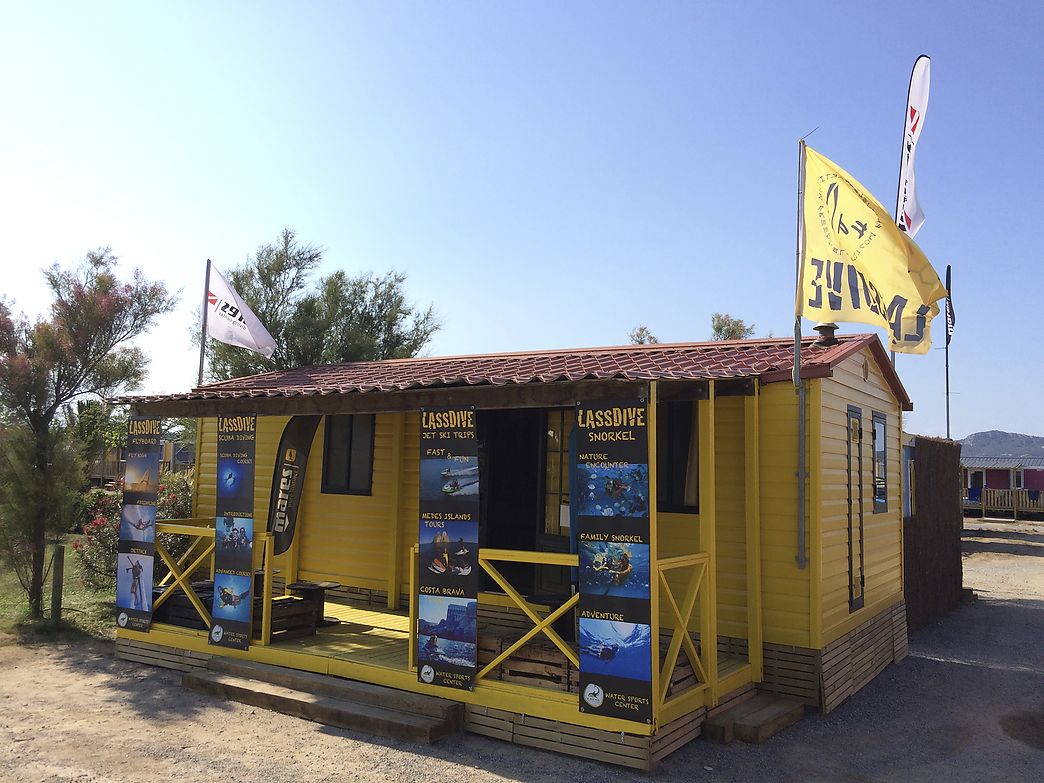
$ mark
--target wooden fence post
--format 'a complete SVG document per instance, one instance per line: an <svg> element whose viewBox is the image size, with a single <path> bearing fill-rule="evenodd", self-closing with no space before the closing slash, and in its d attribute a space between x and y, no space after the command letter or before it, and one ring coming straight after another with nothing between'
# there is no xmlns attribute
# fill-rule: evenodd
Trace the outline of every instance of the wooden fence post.
<svg viewBox="0 0 1044 783"><path fill-rule="evenodd" d="M64 545L58 544L54 548L52 570L51 613L51 622L54 627L58 626L61 621L64 575Z"/></svg>

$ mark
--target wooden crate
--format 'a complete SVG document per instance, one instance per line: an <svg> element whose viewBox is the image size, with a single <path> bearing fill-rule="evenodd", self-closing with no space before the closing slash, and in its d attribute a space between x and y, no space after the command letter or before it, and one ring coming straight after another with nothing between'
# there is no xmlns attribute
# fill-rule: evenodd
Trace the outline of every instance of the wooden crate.
<svg viewBox="0 0 1044 783"><path fill-rule="evenodd" d="M319 602L288 596L273 599L271 607L271 638L272 642L305 636L315 635L320 609ZM254 639L260 639L262 632L261 602L257 601L254 606L252 629Z"/></svg>
<svg viewBox="0 0 1044 783"><path fill-rule="evenodd" d="M115 657L119 659L137 662L182 671L189 671L206 668L211 655L183 649L175 648L124 638L117 638L115 646Z"/></svg>

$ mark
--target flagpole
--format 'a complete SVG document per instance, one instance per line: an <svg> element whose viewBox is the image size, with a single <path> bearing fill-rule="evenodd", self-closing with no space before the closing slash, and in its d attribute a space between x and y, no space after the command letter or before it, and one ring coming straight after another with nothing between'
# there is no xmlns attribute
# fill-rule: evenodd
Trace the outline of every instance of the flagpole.
<svg viewBox="0 0 1044 783"><path fill-rule="evenodd" d="M951 439L950 418L950 388L949 365L949 346L951 339L953 327L953 318L951 286L951 265L947 264L945 287L946 285L947 296L945 304L946 310L945 369L945 397L946 419L946 438Z"/></svg>
<svg viewBox="0 0 1044 783"><path fill-rule="evenodd" d="M202 385L203 380L205 349L207 334L209 303L208 299L209 295L209 287L211 264L211 260L207 258L205 281L202 306L202 319L200 343L200 354L197 387Z"/></svg>
<svg viewBox="0 0 1044 783"><path fill-rule="evenodd" d="M801 380L801 319L803 291L802 281L804 240L804 221L803 217L805 176L805 143L803 137L799 142L797 207L795 320L794 329L794 363L793 380L797 395L798 417L797 448L797 547L796 562L799 569L804 569L807 563L806 555L805 494L806 462L805 433L806 428L805 387Z"/></svg>

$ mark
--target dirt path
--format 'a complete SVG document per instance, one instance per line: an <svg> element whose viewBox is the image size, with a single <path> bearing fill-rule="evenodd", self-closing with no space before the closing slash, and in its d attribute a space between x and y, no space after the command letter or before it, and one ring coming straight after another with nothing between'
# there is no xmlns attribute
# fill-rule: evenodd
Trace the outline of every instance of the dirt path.
<svg viewBox="0 0 1044 783"><path fill-rule="evenodd" d="M584 782L653 780L722 781L853 780L1031 781L1044 779L1044 528L1007 525L965 534L965 581L980 597L911 638L911 657L901 665L890 667L873 683L828 716L814 714L762 746L692 742L649 776L466 735L425 747L325 727L184 691L177 673L114 660L109 643L24 647L0 641L0 781L176 781L209 783L215 780L330 781L495 780Z"/></svg>

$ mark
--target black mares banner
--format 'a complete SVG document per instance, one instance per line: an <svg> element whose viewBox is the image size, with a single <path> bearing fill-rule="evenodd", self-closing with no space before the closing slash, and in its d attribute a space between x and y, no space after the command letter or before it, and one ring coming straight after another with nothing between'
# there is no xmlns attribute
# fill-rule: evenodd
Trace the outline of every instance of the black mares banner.
<svg viewBox="0 0 1044 783"><path fill-rule="evenodd" d="M151 623L156 511L158 492L158 477L161 447L159 419L132 417L128 423L128 436L118 544L116 604L117 622L120 627L147 632Z"/></svg>
<svg viewBox="0 0 1044 783"><path fill-rule="evenodd" d="M218 416L214 599L212 614L213 622L209 638L211 644L245 650L250 646L253 594L254 477L255 473L256 415Z"/></svg>
<svg viewBox="0 0 1044 783"><path fill-rule="evenodd" d="M286 425L281 436L274 472L271 497L269 506L268 531L274 534L274 555L282 554L291 546L294 537L297 515L303 491L304 480L310 448L322 416L293 416Z"/></svg>
<svg viewBox="0 0 1044 783"><path fill-rule="evenodd" d="M418 679L425 683L469 690L473 689L477 648L478 535L480 491L477 442L473 407L447 410L422 410L420 439L419 589L416 640L418 647Z"/></svg>
<svg viewBox="0 0 1044 783"><path fill-rule="evenodd" d="M580 712L644 722L652 722L652 649L650 615L649 483L647 409L645 399L611 402L581 402L577 404L577 441L573 497L577 507L579 574Z"/></svg>

